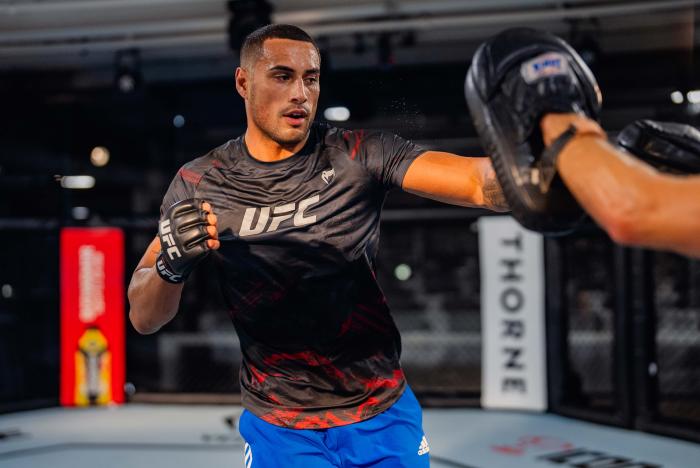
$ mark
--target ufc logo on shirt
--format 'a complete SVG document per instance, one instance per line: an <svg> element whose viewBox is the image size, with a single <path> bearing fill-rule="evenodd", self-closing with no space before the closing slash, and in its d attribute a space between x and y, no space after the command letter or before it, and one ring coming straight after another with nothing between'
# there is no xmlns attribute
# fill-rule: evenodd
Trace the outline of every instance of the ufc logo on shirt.
<svg viewBox="0 0 700 468"><path fill-rule="evenodd" d="M171 234L170 222L169 218L165 220L161 221L160 226L161 241L167 246L166 252L171 260L173 260L177 257L181 257L181 253L175 244L174 240ZM161 245L161 249L165 246Z"/></svg>
<svg viewBox="0 0 700 468"><path fill-rule="evenodd" d="M240 237L255 235L265 232L273 232L277 230L282 222L293 218L293 226L298 227L316 223L316 215L306 216L305 211L311 206L319 202L320 197L317 193L317 195L303 200L298 203L290 203L273 207L251 208L247 208L245 212L239 234ZM253 223L257 213L257 221L253 228Z"/></svg>

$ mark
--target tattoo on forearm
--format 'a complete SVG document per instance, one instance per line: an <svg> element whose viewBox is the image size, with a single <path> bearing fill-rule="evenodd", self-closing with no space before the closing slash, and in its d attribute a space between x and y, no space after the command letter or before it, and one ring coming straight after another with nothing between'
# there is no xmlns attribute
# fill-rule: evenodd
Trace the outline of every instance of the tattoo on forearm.
<svg viewBox="0 0 700 468"><path fill-rule="evenodd" d="M506 200L500 185L497 180L493 172L486 180L482 188L483 194L483 199L484 207L497 211L509 211L510 208Z"/></svg>

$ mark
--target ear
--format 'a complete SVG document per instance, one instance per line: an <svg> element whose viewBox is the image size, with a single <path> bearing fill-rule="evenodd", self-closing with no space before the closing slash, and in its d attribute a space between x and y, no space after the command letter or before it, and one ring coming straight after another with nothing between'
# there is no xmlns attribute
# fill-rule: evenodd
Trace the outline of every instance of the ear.
<svg viewBox="0 0 700 468"><path fill-rule="evenodd" d="M236 88L239 94L243 99L247 99L249 81L248 83L248 71L240 67L237 67L235 74L235 78Z"/></svg>

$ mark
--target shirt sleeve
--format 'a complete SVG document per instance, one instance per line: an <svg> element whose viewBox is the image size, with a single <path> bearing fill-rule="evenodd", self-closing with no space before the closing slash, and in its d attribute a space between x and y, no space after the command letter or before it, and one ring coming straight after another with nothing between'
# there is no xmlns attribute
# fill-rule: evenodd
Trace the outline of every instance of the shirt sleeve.
<svg viewBox="0 0 700 468"><path fill-rule="evenodd" d="M195 197L196 186L201 178L198 174L189 169L184 165L177 173L171 182L164 196L160 209L160 216L162 217L166 210L179 201Z"/></svg>
<svg viewBox="0 0 700 468"><path fill-rule="evenodd" d="M400 188L404 177L411 163L427 150L418 145L397 135L388 132L360 130L353 132L354 144L353 151L358 159L366 168L370 174L374 178L388 190L394 188Z"/></svg>

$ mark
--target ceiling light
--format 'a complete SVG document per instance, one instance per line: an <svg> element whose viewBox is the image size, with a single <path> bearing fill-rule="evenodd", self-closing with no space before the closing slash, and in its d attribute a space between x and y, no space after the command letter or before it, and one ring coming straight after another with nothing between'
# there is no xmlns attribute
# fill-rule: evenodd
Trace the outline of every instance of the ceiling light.
<svg viewBox="0 0 700 468"><path fill-rule="evenodd" d="M692 90L687 93L687 99L689 103L695 104L700 103L700 90Z"/></svg>
<svg viewBox="0 0 700 468"><path fill-rule="evenodd" d="M69 189L89 189L94 187L95 183L95 178L91 176L87 175L76 175L74 176L63 176L60 180L61 187Z"/></svg>
<svg viewBox="0 0 700 468"><path fill-rule="evenodd" d="M140 54L138 49L128 49L124 50L120 50L115 53L115 81L117 89L123 93L128 94L133 92L139 88L142 82L142 78L140 58Z"/></svg>
<svg viewBox="0 0 700 468"><path fill-rule="evenodd" d="M401 281L405 281L409 279L412 275L412 270L410 266L406 264L402 263L395 267L394 272L396 278Z"/></svg>
<svg viewBox="0 0 700 468"><path fill-rule="evenodd" d="M93 148L90 155L90 160L93 165L97 167L103 167L109 162L110 158L110 154L108 149L102 146L98 146Z"/></svg>
<svg viewBox="0 0 700 468"><path fill-rule="evenodd" d="M274 7L266 0L228 0L227 5L230 15L228 29L228 37L230 50L239 51L246 37L255 30L272 23L271 16Z"/></svg>
<svg viewBox="0 0 700 468"><path fill-rule="evenodd" d="M173 121L173 125L177 128L182 128L185 124L185 119L183 115L179 114L178 114L174 116Z"/></svg>
<svg viewBox="0 0 700 468"><path fill-rule="evenodd" d="M671 93L670 98L671 96L671 101L676 104L681 104L684 102L684 98L683 93L677 90Z"/></svg>
<svg viewBox="0 0 700 468"><path fill-rule="evenodd" d="M330 107L324 110L324 115L323 113L325 119L331 121L347 121L350 117L350 111L347 107L341 106L336 107Z"/></svg>

